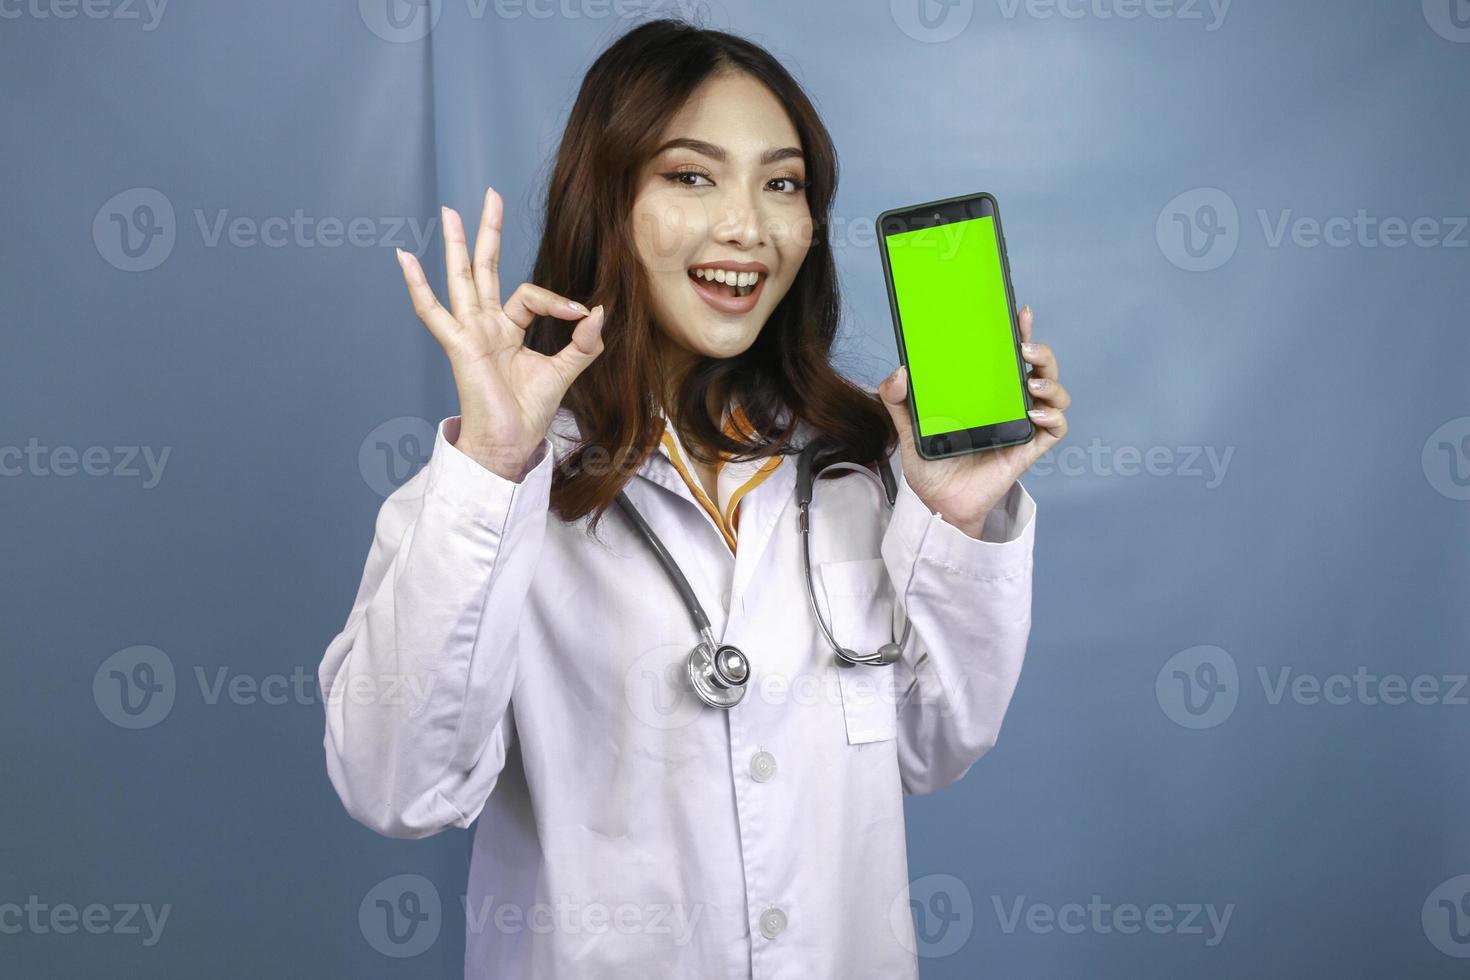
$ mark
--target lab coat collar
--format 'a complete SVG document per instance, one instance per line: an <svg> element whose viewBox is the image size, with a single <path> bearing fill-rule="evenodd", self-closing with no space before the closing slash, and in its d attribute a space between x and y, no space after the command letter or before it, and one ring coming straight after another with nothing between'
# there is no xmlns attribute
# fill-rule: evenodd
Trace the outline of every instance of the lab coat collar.
<svg viewBox="0 0 1470 980"><path fill-rule="evenodd" d="M732 585L732 606L741 597L760 563L778 520L788 505L793 505L797 465L797 455L786 454L780 457L779 465L766 479L742 498L740 524ZM703 509L669 458L655 449L642 461L628 489L636 507L640 493L631 487L640 480L653 484L681 498L704 514ZM561 408L549 434L559 458L580 438L580 430L570 409ZM799 419L792 445L800 448L814 433L814 428ZM719 534L711 519L710 532L718 538Z"/></svg>

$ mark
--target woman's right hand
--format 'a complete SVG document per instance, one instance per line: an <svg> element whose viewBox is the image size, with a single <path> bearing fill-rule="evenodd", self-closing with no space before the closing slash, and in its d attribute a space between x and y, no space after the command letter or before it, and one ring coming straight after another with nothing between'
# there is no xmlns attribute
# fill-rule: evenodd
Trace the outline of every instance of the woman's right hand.
<svg viewBox="0 0 1470 980"><path fill-rule="evenodd" d="M437 300L416 257L400 249L397 254L415 311L449 356L456 384L462 421L455 447L505 479L518 480L530 456L547 433L565 394L575 378L605 349L600 336L605 314L600 304L589 312L583 305L530 283L522 283L502 305L498 271L504 203L492 187L485 196L472 266L463 223L454 209L441 208L450 309L446 310ZM525 332L537 314L578 321L568 344L553 357L524 347Z"/></svg>

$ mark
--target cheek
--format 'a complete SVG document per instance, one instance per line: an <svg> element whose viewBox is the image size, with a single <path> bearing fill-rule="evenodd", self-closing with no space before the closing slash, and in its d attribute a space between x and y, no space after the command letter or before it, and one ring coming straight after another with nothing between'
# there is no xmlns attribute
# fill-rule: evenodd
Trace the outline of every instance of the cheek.
<svg viewBox="0 0 1470 980"><path fill-rule="evenodd" d="M769 224L772 242L781 256L783 277L789 280L794 277L811 246L813 237L813 223L808 210L804 208L792 208L790 212L779 216Z"/></svg>
<svg viewBox="0 0 1470 980"><path fill-rule="evenodd" d="M655 193L639 200L633 211L634 232L641 259L651 275L685 272L706 239L708 222L703 210L684 201L662 197Z"/></svg>

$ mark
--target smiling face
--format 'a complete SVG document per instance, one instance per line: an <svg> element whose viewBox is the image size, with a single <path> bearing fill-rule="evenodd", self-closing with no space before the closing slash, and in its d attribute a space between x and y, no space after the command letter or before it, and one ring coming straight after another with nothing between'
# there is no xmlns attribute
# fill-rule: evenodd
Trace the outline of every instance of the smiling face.
<svg viewBox="0 0 1470 980"><path fill-rule="evenodd" d="M729 358L747 350L792 283L810 246L811 220L805 192L806 172L798 135L782 104L763 83L744 73L725 72L705 80L667 125L656 153L640 172L632 213L636 245L652 291L653 310L662 345L661 356L674 375L695 356Z"/></svg>

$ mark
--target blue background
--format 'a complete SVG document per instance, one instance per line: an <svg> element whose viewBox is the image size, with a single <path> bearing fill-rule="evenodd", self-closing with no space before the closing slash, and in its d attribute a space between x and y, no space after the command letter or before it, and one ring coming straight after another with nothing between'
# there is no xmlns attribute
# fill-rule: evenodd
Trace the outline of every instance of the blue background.
<svg viewBox="0 0 1470 980"><path fill-rule="evenodd" d="M1470 961L1470 707L1466 706L1467 637L1470 297L1469 198L1470 2L1234 2L1224 13L1196 3L949 1L782 4L721 1L681 9L767 45L807 86L837 140L843 173L835 217L846 309L840 366L869 383L897 364L871 218L898 205L987 189L1002 202L1018 300L1030 303L1075 398L1068 440L1025 482L1039 503L1033 631L1025 670L997 749L952 788L908 802L911 874L931 941L920 948L924 977L1464 977ZM0 930L4 976L459 976L468 835L390 842L351 822L327 784L315 666L349 609L382 495L421 457L429 423L455 410L446 360L411 312L393 257L395 244L422 250L440 276L439 203L475 218L487 182L507 197L504 279L518 283L528 268L547 165L584 69L631 21L593 0L536 6L468 0L168 5L62 18L48 0L0 16L0 214L0 507L6 530L0 573L0 902L172 906L156 945L135 934ZM444 901L438 938L415 959L386 956L358 909L387 878L422 874ZM1066 932L1043 917L1096 897L1098 904L1232 909L1225 935L1116 931L1111 914ZM106 660L172 669L172 705L156 723L129 729ZM1436 678L1429 703L1383 704L1374 680L1332 705L1278 683L1358 672ZM1377 229L1328 245L1290 222L1359 214ZM331 245L327 217L360 222L362 243ZM155 486L125 449L170 453ZM1376 224L1430 218L1415 243ZM70 475L62 447L92 455L95 473ZM302 211L304 232L267 222ZM434 222L423 248L403 227Z"/></svg>

